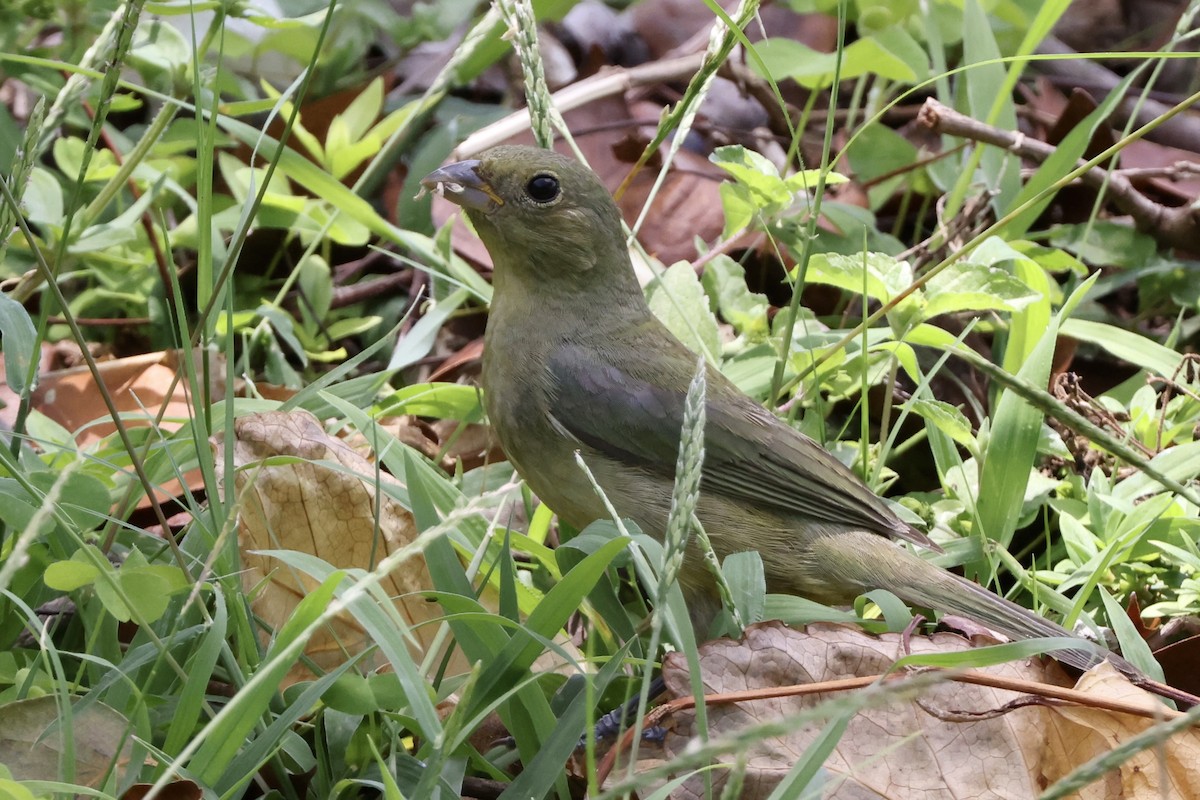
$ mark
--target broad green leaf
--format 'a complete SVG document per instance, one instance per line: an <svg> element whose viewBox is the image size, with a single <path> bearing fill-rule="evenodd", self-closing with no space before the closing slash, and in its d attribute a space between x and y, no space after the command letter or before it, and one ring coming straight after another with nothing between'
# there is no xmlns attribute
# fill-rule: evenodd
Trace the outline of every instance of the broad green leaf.
<svg viewBox="0 0 1200 800"><path fill-rule="evenodd" d="M913 83L919 74L906 59L916 57L918 46L909 47L903 33L889 38L887 44L875 37L862 38L846 46L843 51L840 78L846 80L871 74L901 83ZM831 84L836 68L837 57L835 53L822 53L793 40L776 38L765 40L757 45L757 50L767 74L777 80L791 78L808 89L825 88ZM904 52L900 56L888 47L893 45ZM753 62L755 70L761 70L757 62Z"/></svg>
<svg viewBox="0 0 1200 800"><path fill-rule="evenodd" d="M670 331L694 352L704 355L710 362L715 363L720 352L720 337L715 317L709 307L706 293L689 262L677 262L662 273L659 281L652 285L648 301L651 309Z"/></svg>
<svg viewBox="0 0 1200 800"><path fill-rule="evenodd" d="M768 334L767 312L770 304L764 295L751 292L747 287L744 268L728 256L719 255L706 265L701 280L703 286L722 317L740 333L753 340L760 340Z"/></svg>
<svg viewBox="0 0 1200 800"><path fill-rule="evenodd" d="M148 567L129 569L122 567L111 576L121 588L125 596L132 605L132 609L126 609L127 619L137 619L143 622L152 623L158 620L167 609L172 591L172 582L164 573L169 567ZM124 601L115 592L109 593L109 582L100 579L96 584L97 593L108 609L119 619L124 619L113 610L123 607ZM179 574L179 569L173 569L174 574Z"/></svg>
<svg viewBox="0 0 1200 800"><path fill-rule="evenodd" d="M847 156L857 178L862 184L869 184L868 193L870 209L875 210L891 199L903 185L911 184L914 191L934 192L924 169L912 170L911 165L919 159L917 148L899 133L879 122L875 122L861 129L848 145ZM885 174L893 177L881 179Z"/></svg>
<svg viewBox="0 0 1200 800"><path fill-rule="evenodd" d="M755 202L752 191L743 184L723 182L718 187L725 219L725 223L722 233L723 238L728 238L748 228L754 220L761 212L761 205Z"/></svg>
<svg viewBox="0 0 1200 800"><path fill-rule="evenodd" d="M67 592L89 585L95 581L100 574L100 570L93 564L84 560L78 553L72 559L53 563L46 568L43 579L47 586L55 590Z"/></svg>
<svg viewBox="0 0 1200 800"><path fill-rule="evenodd" d="M58 487L59 495L57 509L62 517L79 532L86 532L94 529L104 522L109 512L112 501L108 487L96 477L83 472L71 472L65 478L65 484ZM31 483L42 491L47 493L64 477L58 471L38 471L28 476ZM39 503L46 504L43 498Z"/></svg>
<svg viewBox="0 0 1200 800"><path fill-rule="evenodd" d="M764 193L769 193L772 186L780 183L782 179L775 165L761 154L740 145L729 145L716 148L709 158L710 161L730 174L736 179L754 188L762 187Z"/></svg>
<svg viewBox="0 0 1200 800"><path fill-rule="evenodd" d="M857 12L856 26L859 31L875 34L902 25L912 17L920 12L919 0L855 0L853 5ZM830 3L829 5L836 8L836 4ZM796 3L791 3L794 9Z"/></svg>
<svg viewBox="0 0 1200 800"><path fill-rule="evenodd" d="M943 401L924 399L913 399L906 404L909 409L931 423L957 443L974 452L977 445L971 424L961 410Z"/></svg>
<svg viewBox="0 0 1200 800"><path fill-rule="evenodd" d="M29 221L36 223L40 226L50 226L60 231L64 220L64 211L62 189L58 181L51 172L39 166L34 166L30 174L29 181L21 198L21 204Z"/></svg>
<svg viewBox="0 0 1200 800"><path fill-rule="evenodd" d="M832 254L814 254L811 259L806 274L807 282L830 285L883 302L888 301L911 284L913 278L911 267L907 261L901 261L882 253L872 253L848 255Z"/></svg>
<svg viewBox="0 0 1200 800"><path fill-rule="evenodd" d="M367 678L352 672L342 674L326 691L322 697L323 701L331 708L347 714L366 715L375 712L379 707ZM397 688L400 682L395 681Z"/></svg>
<svg viewBox="0 0 1200 800"><path fill-rule="evenodd" d="M33 387L28 383L32 363L37 351L37 332L28 313L21 304L14 300L7 294L0 292L0 345L3 351L6 381L10 390L18 395L23 395Z"/></svg>
<svg viewBox="0 0 1200 800"><path fill-rule="evenodd" d="M1096 220L1089 223L1056 226L1050 229L1049 244L1067 250L1089 264L1133 268L1140 268L1152 263L1156 260L1157 245L1152 237L1125 224L1103 220Z"/></svg>
<svg viewBox="0 0 1200 800"><path fill-rule="evenodd" d="M926 284L925 293L926 304L922 312L927 319L942 314L966 311L997 310L1017 311L1036 301L1040 295L1005 269L960 260L935 276Z"/></svg>
<svg viewBox="0 0 1200 800"><path fill-rule="evenodd" d="M149 19L137 26L128 57L129 64L148 78L156 78L173 83L176 76L183 76L192 59L192 47L179 29L161 20Z"/></svg>

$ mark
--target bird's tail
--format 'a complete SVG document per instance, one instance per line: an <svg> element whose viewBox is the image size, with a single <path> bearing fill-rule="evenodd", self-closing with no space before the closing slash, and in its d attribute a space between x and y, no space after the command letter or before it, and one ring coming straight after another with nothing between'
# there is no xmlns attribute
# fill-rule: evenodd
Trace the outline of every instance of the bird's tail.
<svg viewBox="0 0 1200 800"><path fill-rule="evenodd" d="M1026 608L1008 600L964 578L938 569L936 576L931 574L925 582L887 588L906 602L968 617L1015 639L1032 639L1050 637L1068 637L1079 641L1080 647L1050 651L1050 655L1062 662L1086 670L1108 658L1122 671L1137 670L1122 658Z"/></svg>
<svg viewBox="0 0 1200 800"><path fill-rule="evenodd" d="M858 583L861 587L887 589L908 603L968 617L1015 639L1066 637L1076 639L1080 646L1052 651L1051 655L1061 662L1086 670L1107 659L1128 676L1143 674L1126 660L1102 647L1074 634L1057 624L970 581L940 568L903 549L894 547L880 548L876 534L851 532L822 539L816 546L817 550L836 549L836 553L829 552L823 562L838 564L839 579L846 583Z"/></svg>

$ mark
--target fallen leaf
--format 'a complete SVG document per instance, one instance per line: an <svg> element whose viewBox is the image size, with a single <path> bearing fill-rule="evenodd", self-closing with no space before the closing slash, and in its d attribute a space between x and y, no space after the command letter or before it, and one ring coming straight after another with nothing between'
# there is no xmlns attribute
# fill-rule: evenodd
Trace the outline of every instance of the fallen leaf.
<svg viewBox="0 0 1200 800"><path fill-rule="evenodd" d="M244 583L248 591L264 582L252 599L253 611L272 628L279 628L292 614L299 600L319 582L255 551L284 549L314 554L336 568L369 569L396 549L414 541L418 532L410 512L385 493L379 499L377 520L375 481L393 482L347 443L326 433L318 421L306 412L275 412L246 415L235 420L233 458L237 473L239 543L245 568ZM419 658L433 645L438 625L414 626L441 617L441 607L420 595L433 586L423 559L412 559L383 578L382 589L391 597L417 640L414 655ZM331 669L373 643L349 613L343 613L314 635L304 652L319 668ZM283 683L287 685L312 677L305 665L297 663ZM470 669L457 649L450 665L450 674ZM213 437L217 463L222 463L224 444L221 437ZM289 455L301 460L288 463L262 464L263 460ZM317 461L333 462L342 468L336 470Z"/></svg>
<svg viewBox="0 0 1200 800"><path fill-rule="evenodd" d="M166 418L160 425L165 430L176 430L180 424L170 420L191 417L190 392L183 379L176 379L182 372L179 351L163 351L97 363L99 374L125 424L129 427L151 425L160 414ZM34 407L75 435L75 440L81 448L112 433L115 429L96 383L87 365L42 374L31 399ZM225 395L224 370L219 363L210 364L207 371L203 369L202 354L198 352L193 355L198 373L211 375L210 396L219 398Z"/></svg>
<svg viewBox="0 0 1200 800"><path fill-rule="evenodd" d="M1108 751L1154 724L1150 719L1101 709L1037 704L1006 705L1025 696L1013 691L945 680L925 689L916 699L898 694L886 704L865 708L853 715L823 766L825 797L870 798L1036 798L1048 786L1089 760ZM705 693L714 695L885 674L902 655L965 650L972 645L960 636L942 633L906 639L898 634L872 636L851 625L820 624L796 631L776 621L749 626L742 641L716 640L699 648ZM826 718L804 718L814 707L839 695L827 693L760 699L728 704L708 703L708 737L734 736L753 724L797 720L780 735L754 739L738 751L747 764L740 798L765 798L826 731ZM1200 738L1190 732L1170 740L1163 752L1139 753L1075 796L1083 798L1123 798L1194 797L1200 790ZM1086 673L1077 688L1107 700L1120 700L1145 708L1163 708L1156 699L1133 686L1106 664ZM1037 684L1070 685L1061 669L1051 661L1034 660L997 665L977 672ZM642 769L672 760L696 745L693 712L677 712L659 753L652 752ZM670 692L679 697L692 696L685 659L676 653L667 657L663 674ZM704 797L703 778L693 775L669 796L680 799ZM710 772L719 792L728 770ZM733 763L735 756L723 756L720 761Z"/></svg>
<svg viewBox="0 0 1200 800"><path fill-rule="evenodd" d="M60 770L66 743L58 697L46 696L16 701L0 706L0 762L7 766L16 781L53 781L68 778ZM74 757L73 772L69 779L77 785L96 787L105 777L116 761L120 767L128 762L132 746L129 721L117 711L101 703L92 703L70 715L71 733Z"/></svg>
<svg viewBox="0 0 1200 800"><path fill-rule="evenodd" d="M126 428L154 426L168 432L178 430L181 420L192 417L192 393L185 382L180 351L162 351L131 357L99 362L97 366L102 382ZM116 428L90 369L85 365L43 373L31 397L32 407L72 433L76 443L81 449L115 432ZM208 368L204 369L202 352L196 350L192 356L198 374L210 376L209 396L222 399L227 391L224 382L225 370L217 355L212 355ZM185 484L191 492L203 489L203 477L198 469L184 474L182 482L175 478L157 487L156 495L161 503L180 496ZM149 499L143 496L138 505L138 509L149 508Z"/></svg>

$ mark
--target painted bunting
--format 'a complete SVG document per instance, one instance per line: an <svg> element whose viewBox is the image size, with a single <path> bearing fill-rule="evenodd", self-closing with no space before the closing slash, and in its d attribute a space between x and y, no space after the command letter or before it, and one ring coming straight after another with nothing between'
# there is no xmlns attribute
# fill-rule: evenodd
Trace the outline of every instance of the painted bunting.
<svg viewBox="0 0 1200 800"><path fill-rule="evenodd" d="M448 165L423 178L423 185L463 207L494 262L494 294L486 331L482 378L487 413L507 456L534 492L564 520L578 528L610 515L574 458L579 452L618 513L660 538L667 521L686 393L698 360L651 312L630 262L617 206L595 174L574 160L542 149L502 145L473 160ZM710 365L707 369L705 456L697 514L719 557L752 549L761 553L768 591L795 594L828 603L844 603L870 589L885 588L911 604L967 616L1015 638L1071 636L1064 628L898 546L894 539L935 548L926 536L903 521L850 470L820 446L753 401ZM679 579L695 620L703 626L720 607L713 579L698 553L689 551ZM1084 669L1098 662L1104 651L1081 639L1079 648L1055 652L1056 658Z"/></svg>

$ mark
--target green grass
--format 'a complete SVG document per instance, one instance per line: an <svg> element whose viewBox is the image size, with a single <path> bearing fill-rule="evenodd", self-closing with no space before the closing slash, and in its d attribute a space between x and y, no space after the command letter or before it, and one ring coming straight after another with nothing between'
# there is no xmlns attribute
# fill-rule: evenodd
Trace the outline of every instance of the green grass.
<svg viewBox="0 0 1200 800"><path fill-rule="evenodd" d="M622 774L607 791L595 784L597 750L574 745L602 714L645 692L666 645L685 654L700 696L697 646L671 567L677 551L615 521L559 532L503 464L450 472L399 439L385 421L400 413L476 424L483 416L475 389L413 379L443 329L487 306L491 289L407 193L394 216L380 204L381 186L399 164L438 164L451 149L448 119L463 138L496 112L451 94L505 54L495 10L477 19L450 62L421 95L389 99L362 64L376 21L349 8L264 26L259 55L302 53L295 80L270 93L232 64L250 45L222 17L196 39L151 22L149 4L114 2L0 13L0 77L23 81L42 100L20 132L6 109L0 128L7 180L0 212L5 289L0 309L7 386L16 396L11 444L0 450L0 715L21 715L35 736L48 726L63 756L44 772L0 775L0 790L16 798L82 792L117 798L134 783L197 782L213 797L459 797L464 778L507 784L507 796L613 796L648 784L650 774ZM683 339L709 343L707 355L750 392L826 443L944 546L941 565L961 568L1017 600L1073 620L1086 612L1116 628L1127 655L1151 667L1131 625L1109 614L1133 594L1153 616L1197 613L1196 426L1200 411L1192 363L1180 354L1195 343L1193 264L1160 253L1146 234L1113 229L1098 213L1074 228L1036 229L1037 214L1083 170L1078 163L1109 99L1024 180L1015 155L972 146L903 173L893 188L918 222L923 197L948 194L947 216L990 189L990 224L952 244L932 226L881 230L875 211L831 200L823 190L862 168L857 154L898 146L880 120L920 92L1005 129L1018 117L1011 90L1065 2L999 25L972 1L958 13L946 3L920 42L904 15L872 28L843 3L833 9L858 37L833 56L794 52L793 43L750 43L739 30L711 40L705 59L655 133L668 167L735 44L782 105L779 83L790 76L848 109L849 127L826 113L819 162L784 175L763 156L731 146L714 158L732 176L723 194L729 239L750 228L768 235L788 297L775 315L741 266L726 257L662 272L652 300ZM279 629L266 630L251 607L264 585L246 585L236 527L252 496L225 490L243 477L312 460L300 454L233 462L235 420L270 409L310 411L328 432L355 431L377 456L358 471L318 458L316 466L359 479L378 509L395 502L414 537L389 550L376 539L369 561L339 570L314 553L275 551L280 568L312 582ZM96 408L118 431L85 448L37 408L36 370L44 343L75 341L92 376L102 369L88 342L128 348L132 336L140 347L204 351L206 359L180 358L176 381L191 388L186 416L162 420L156 407L121 419L112 390ZM752 555L725 562L730 630L778 610L794 621L863 618L871 630L903 627L908 616L883 598L849 612L763 596L761 566ZM1045 391L1062 333L1111 366L1117 358L1141 369L1082 410ZM427 274L426 295L335 304L337 267L372 248ZM786 726L823 725L823 735L784 781L789 791L811 786L855 709L890 697L827 701ZM340 613L372 644L284 690L282 678L307 660L306 644ZM385 586L423 558L444 618L415 630ZM1121 324L1098 300L1122 285L1137 287L1166 336ZM555 118L533 45L518 42L536 125L545 136ZM388 29L438 40L460 20L436 3L419 22L388 17ZM673 768L705 772L713 754L736 752L765 730L712 738ZM306 116L307 98L350 87L358 98L323 126ZM175 506L137 502L195 469L203 489ZM969 373L989 378L988 390L954 405L937 394ZM796 155L816 104L786 111L795 124L782 150ZM75 614L44 634L37 608L67 597ZM1086 434L1100 468L1084 470L1062 426ZM67 25L61 43L24 54L48 20ZM695 489L680 480L676 534L686 536ZM84 323L120 315L150 319L132 334ZM900 378L913 392L872 409L866 398ZM831 314L807 308L806 286L837 294ZM159 535L176 509L191 515L180 540ZM259 385L289 385L288 401L261 399ZM561 16L570 3L535 3L540 17ZM685 445L679 475L694 473L699 455ZM744 28L757 6L746 3L735 22ZM900 252L919 243L930 265ZM818 213L843 233L818 232ZM990 358L967 347L984 336ZM243 382L241 395L212 391ZM442 645L422 654L414 639ZM106 732L96 750L87 731Z"/></svg>

